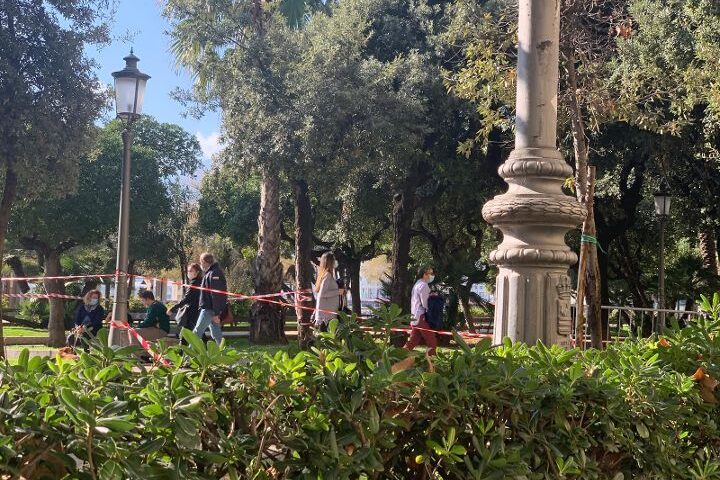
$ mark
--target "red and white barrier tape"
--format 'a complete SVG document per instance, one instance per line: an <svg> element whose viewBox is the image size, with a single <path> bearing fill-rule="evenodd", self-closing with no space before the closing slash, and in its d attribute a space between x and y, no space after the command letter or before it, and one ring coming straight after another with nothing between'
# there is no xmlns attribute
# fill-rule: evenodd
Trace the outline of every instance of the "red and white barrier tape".
<svg viewBox="0 0 720 480"><path fill-rule="evenodd" d="M410 326L409 328L391 327L393 328L377 327L361 327L361 329L371 331L375 330L382 331L387 331L409 333L413 330L417 330L435 333L435 334L440 335L452 336L456 333L463 338L492 338L493 334L481 334L469 332L457 331L448 331L429 329L416 326Z"/></svg>
<svg viewBox="0 0 720 480"><path fill-rule="evenodd" d="M143 349L144 349L153 356L153 360L161 362L164 366L171 366L172 364L165 358L153 350L151 344L137 332L138 331L128 324L124 323L117 322L113 320L110 323L111 327L122 330L126 330L139 342Z"/></svg>
<svg viewBox="0 0 720 480"><path fill-rule="evenodd" d="M256 295L250 295L215 289L185 283L164 278L145 275L133 275L142 278L148 281L155 281L198 290L227 296L229 301L246 300L257 300L262 301L270 298L287 296L288 295L308 293L311 291L307 289Z"/></svg>
<svg viewBox="0 0 720 480"><path fill-rule="evenodd" d="M301 304L302 297L298 300L298 296L309 292L309 290L300 290L288 292L281 292L272 294L258 295L253 296L212 289L185 284L181 282L150 276L142 276L147 280L162 281L186 287L198 289L202 291L208 291L234 297L239 297L235 299L246 299L259 301L274 304L285 307L315 312L320 312L336 316L339 312L328 310L315 308ZM453 332L428 329L411 325L410 328L393 328L392 331L409 333L414 329L431 332L440 335L447 335L452 336ZM480 334L461 331L457 333L464 338L492 338L492 334ZM295 304L271 299L275 297L289 295L293 293L296 297ZM357 316L358 321L366 320L370 317ZM372 327L362 327L366 329Z"/></svg>
<svg viewBox="0 0 720 480"><path fill-rule="evenodd" d="M242 300L252 300L279 305L283 307L323 313L331 315L338 315L338 312L304 305L300 302L311 300L312 296L306 295L312 291L307 289L258 295L248 295L193 285L165 278L136 274L131 275L124 272L117 272L112 274L55 276L51 277L20 277L2 278L3 281L54 280L67 280L87 278L103 278L125 276L137 277L152 281L157 281L174 285L227 296L229 301ZM59 299L82 300L82 297L50 293L46 294L3 294L10 297L19 298L54 298ZM408 328L390 328L391 331L408 333L414 329L431 332L441 335L453 335L452 332L427 329L415 326ZM455 332L466 338L491 338L492 334L480 334L469 332ZM141 345L149 347L149 343L145 340L131 327L127 326L132 335L142 340ZM295 304L286 301L274 300L274 298L288 296L294 295ZM355 317L360 321L370 318L359 316ZM372 329L372 327L363 327L363 329Z"/></svg>
<svg viewBox="0 0 720 480"><path fill-rule="evenodd" d="M79 275L51 276L44 276L22 277L3 277L2 280L3 282L24 281L30 281L37 280L41 281L48 280L70 280L92 278L105 278L114 277L117 275L114 273L112 274Z"/></svg>
<svg viewBox="0 0 720 480"><path fill-rule="evenodd" d="M67 295L54 293L40 294L34 294L30 293L24 294L19 294L3 293L3 296L14 298L25 298L48 299L56 299L79 300L83 300L83 297Z"/></svg>

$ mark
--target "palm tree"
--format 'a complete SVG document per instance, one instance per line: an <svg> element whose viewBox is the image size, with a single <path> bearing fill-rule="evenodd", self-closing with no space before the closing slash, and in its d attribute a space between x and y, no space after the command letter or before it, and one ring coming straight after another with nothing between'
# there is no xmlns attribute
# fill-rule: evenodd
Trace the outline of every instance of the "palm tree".
<svg viewBox="0 0 720 480"><path fill-rule="evenodd" d="M223 107L226 135L231 143L243 144L241 138L232 138L234 133L244 129L230 126L234 119L245 115L242 94L238 95L237 63L239 57L244 63L243 74L256 80L260 88L269 88L266 96L261 95L260 103L267 102L262 108L283 108L273 105L277 83L273 73L266 63L267 47L265 37L271 14L281 14L293 30L304 25L312 12L328 8L328 3L318 0L282 0L275 11L268 11L259 0L243 0L221 5L211 2L198 7L190 0L167 0L165 14L173 23L171 48L179 65L191 71L195 78L194 99ZM282 266L280 262L281 231L279 161L273 153L252 152L252 165L261 172L261 198L258 222L259 229L257 254L254 264L255 293L261 295L280 292L282 285ZM256 343L272 343L285 342L284 317L279 305L267 302L255 302L251 312L250 341Z"/></svg>

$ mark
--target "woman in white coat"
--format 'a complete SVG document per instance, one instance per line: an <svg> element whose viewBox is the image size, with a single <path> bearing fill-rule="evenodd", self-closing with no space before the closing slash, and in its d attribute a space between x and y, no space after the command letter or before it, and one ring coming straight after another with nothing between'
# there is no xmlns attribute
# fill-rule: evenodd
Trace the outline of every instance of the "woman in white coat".
<svg viewBox="0 0 720 480"><path fill-rule="evenodd" d="M336 313L339 307L339 290L337 282L335 278L335 260L334 255L330 252L325 252L321 257L314 289L313 288L316 298L316 310L313 315L315 327L322 331L326 331L330 320L336 317Z"/></svg>

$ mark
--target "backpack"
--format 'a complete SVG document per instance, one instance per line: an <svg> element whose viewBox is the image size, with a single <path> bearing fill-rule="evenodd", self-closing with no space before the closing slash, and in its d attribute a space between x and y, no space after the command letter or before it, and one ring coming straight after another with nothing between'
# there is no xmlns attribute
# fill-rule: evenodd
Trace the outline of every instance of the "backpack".
<svg viewBox="0 0 720 480"><path fill-rule="evenodd" d="M430 327L435 330L444 330L445 327L443 318L443 314L445 302L442 296L436 295L431 295L428 300L428 307L425 316L427 322Z"/></svg>

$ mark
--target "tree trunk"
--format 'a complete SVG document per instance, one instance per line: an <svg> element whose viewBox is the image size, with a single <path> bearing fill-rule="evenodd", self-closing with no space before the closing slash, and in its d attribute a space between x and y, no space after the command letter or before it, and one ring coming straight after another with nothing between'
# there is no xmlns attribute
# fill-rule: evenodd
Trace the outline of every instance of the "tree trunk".
<svg viewBox="0 0 720 480"><path fill-rule="evenodd" d="M65 301L61 299L52 298L47 301L49 301L50 313L48 327L49 336L48 345L52 347L62 347L65 343ZM62 275L59 251L52 249L45 252L44 256L45 276L50 277ZM63 280L44 280L44 286L47 293L65 294L65 286Z"/></svg>
<svg viewBox="0 0 720 480"><path fill-rule="evenodd" d="M698 238L701 255L703 262L703 266L714 274L718 274L718 259L717 244L714 229L706 227L701 227L698 232Z"/></svg>
<svg viewBox="0 0 720 480"><path fill-rule="evenodd" d="M474 323L474 319L472 315L468 292L464 292L458 291L459 304L461 309L468 329L471 333L475 333L476 331Z"/></svg>
<svg viewBox="0 0 720 480"><path fill-rule="evenodd" d="M304 179L299 179L294 182L295 206L295 258L296 290L311 290L313 280L312 253L313 243L312 238L313 226L312 207L308 191L308 184ZM313 308L312 295L308 294L296 295L296 314L298 321L298 340L300 348L304 350L309 348L313 337L311 328L313 311L307 308Z"/></svg>
<svg viewBox="0 0 720 480"><path fill-rule="evenodd" d="M105 295L104 295L106 303L106 307L112 308L111 295L111 284L110 280L106 280L103 282L105 289Z"/></svg>
<svg viewBox="0 0 720 480"><path fill-rule="evenodd" d="M586 138L582 113L577 93L578 88L574 53L571 52L567 57L566 67L567 71L568 90L570 94L570 104L571 128L575 158L576 180L576 194L579 201L586 205L593 205L593 201L588 174L588 146ZM602 348L602 334L600 272L597 255L597 248L595 243L589 243L585 251L587 261L585 282L586 286L584 292L588 307L588 321L591 328L591 336L592 346L596 348ZM589 208L587 218L583 225L582 233L587 236L596 237L596 228L593 208ZM582 314L579 310L578 317Z"/></svg>
<svg viewBox="0 0 720 480"><path fill-rule="evenodd" d="M6 164L5 179L2 200L0 200L0 259L4 256L6 234L12 208L17 192L17 176L14 169L14 165L11 158L5 158ZM2 303L0 302L0 358L5 358L5 351L4 336L2 320ZM0 301L2 299L3 289L2 275L0 270Z"/></svg>
<svg viewBox="0 0 720 480"><path fill-rule="evenodd" d="M135 259L129 259L128 264L128 273L127 271L128 276L127 280L128 284L128 291L127 289L128 301L134 295L135 287Z"/></svg>
<svg viewBox="0 0 720 480"><path fill-rule="evenodd" d="M281 221L279 204L280 200L279 179L277 172L267 168L262 174L260 210L258 220L258 250L254 265L254 273L255 293L259 295L275 293L281 291L283 270L280 261ZM279 305L267 302L257 301L252 305L250 321L250 342L260 344L287 343L284 328L284 315Z"/></svg>
<svg viewBox="0 0 720 480"><path fill-rule="evenodd" d="M186 284L190 283L187 277L187 270L189 262L188 255L183 251L179 251L178 256L178 264L180 269L182 284Z"/></svg>
<svg viewBox="0 0 720 480"><path fill-rule="evenodd" d="M605 335L602 318L602 303L600 272L597 248L591 248L588 257L588 265L586 282L587 286L585 294L588 306L588 321L591 331L591 343L594 348L602 349L604 345L603 342ZM588 230L589 234L595 236L595 229Z"/></svg>
<svg viewBox="0 0 720 480"><path fill-rule="evenodd" d="M347 258L347 264L348 274L350 283L349 288L351 296L352 310L356 315L361 315L362 311L361 298L360 282L361 258Z"/></svg>
<svg viewBox="0 0 720 480"><path fill-rule="evenodd" d="M5 264L9 266L13 271L13 276L21 278L26 276L23 265L21 259L17 256L13 255L5 258ZM18 287L21 293L27 293L31 290L28 282L24 280L20 281L14 282Z"/></svg>
<svg viewBox="0 0 720 480"><path fill-rule="evenodd" d="M87 292L97 289L100 282L99 280L95 279L86 279L83 285L83 287L81 291L80 296L84 296Z"/></svg>
<svg viewBox="0 0 720 480"><path fill-rule="evenodd" d="M393 202L393 235L391 281L391 302L400 306L405 312L409 312L410 302L411 276L408 270L410 255L410 246L412 235L412 223L416 207L415 196L415 183L408 180L408 184L402 193L395 194Z"/></svg>

